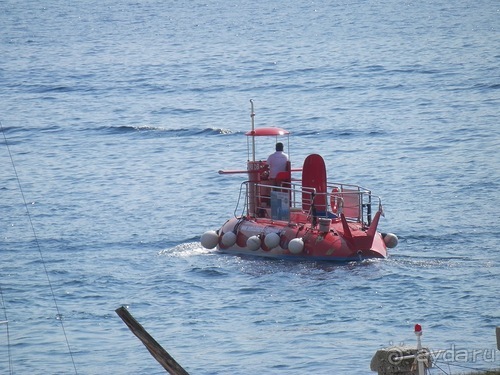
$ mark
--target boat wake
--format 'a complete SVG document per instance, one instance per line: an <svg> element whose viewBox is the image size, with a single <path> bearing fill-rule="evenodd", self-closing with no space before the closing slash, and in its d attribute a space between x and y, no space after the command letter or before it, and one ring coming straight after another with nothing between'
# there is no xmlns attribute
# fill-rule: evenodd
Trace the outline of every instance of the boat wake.
<svg viewBox="0 0 500 375"><path fill-rule="evenodd" d="M160 251L158 253L159 256L165 256L183 258L202 255L207 254L215 253L215 250L209 250L202 247L199 242L188 242L190 243L185 243L177 245L171 248L167 248Z"/></svg>

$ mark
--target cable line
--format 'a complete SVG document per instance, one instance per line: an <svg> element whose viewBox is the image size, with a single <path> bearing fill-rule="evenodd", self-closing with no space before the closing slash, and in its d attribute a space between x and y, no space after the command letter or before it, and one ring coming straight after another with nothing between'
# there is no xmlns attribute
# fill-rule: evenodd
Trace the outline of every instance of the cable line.
<svg viewBox="0 0 500 375"><path fill-rule="evenodd" d="M3 126L2 122L0 120L0 126L8 153L14 172L23 201L29 222L39 254L44 270L51 293L57 314L56 319L60 321L60 323L64 336L67 348L74 368L75 374L78 374L75 363L74 358L68 339L63 321L63 317L59 309L53 288L49 275L47 268L35 229L32 220L28 206L25 197L20 180L8 142Z"/></svg>

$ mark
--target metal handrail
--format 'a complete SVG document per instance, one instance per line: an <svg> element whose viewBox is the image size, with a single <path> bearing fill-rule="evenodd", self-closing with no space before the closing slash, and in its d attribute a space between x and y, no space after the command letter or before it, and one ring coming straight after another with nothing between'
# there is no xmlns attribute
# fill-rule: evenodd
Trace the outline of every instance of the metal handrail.
<svg viewBox="0 0 500 375"><path fill-rule="evenodd" d="M324 202L327 202L327 209L323 212L316 212L314 216L312 212L307 213L309 222L313 216L320 217L331 217L339 216L343 213L348 221L356 221L365 223L370 226L372 217L372 206L378 203L377 210L381 210L381 197L372 195L371 191L358 185L337 183L328 183L327 188L328 191L324 193L317 193L314 188L302 187L299 180L295 180L289 183L291 187L281 186L275 186L258 183L247 180L241 183L237 204L233 215L237 218L240 207L241 216L252 216L260 210L270 208L256 203L269 200L269 196L255 193L254 212L250 212L249 192L251 188L257 191L264 189L278 189L283 192L288 192L290 196L290 209L301 209L304 202L310 206L314 206L315 197L325 196ZM337 194L337 212L332 212L332 193ZM311 196L310 201L303 200L308 194Z"/></svg>

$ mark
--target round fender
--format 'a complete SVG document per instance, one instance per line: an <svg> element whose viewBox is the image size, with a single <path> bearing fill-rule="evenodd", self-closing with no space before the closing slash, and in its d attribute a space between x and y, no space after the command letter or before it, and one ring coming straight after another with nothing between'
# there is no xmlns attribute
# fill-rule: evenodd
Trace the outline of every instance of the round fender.
<svg viewBox="0 0 500 375"><path fill-rule="evenodd" d="M213 231L208 231L204 233L201 237L200 241L202 246L207 249L211 249L215 248L218 243L219 239L217 232L212 230Z"/></svg>
<svg viewBox="0 0 500 375"><path fill-rule="evenodd" d="M265 236L264 241L264 242L267 248L272 249L276 247L280 244L280 236L276 233L269 233Z"/></svg>
<svg viewBox="0 0 500 375"><path fill-rule="evenodd" d="M288 250L293 254L298 254L302 252L304 248L304 242L302 238L295 238L291 240L288 245Z"/></svg>
<svg viewBox="0 0 500 375"><path fill-rule="evenodd" d="M393 248L397 246L398 242L398 238L395 234L391 233L384 233L382 234L384 242L388 248Z"/></svg>
<svg viewBox="0 0 500 375"><path fill-rule="evenodd" d="M252 251L254 251L258 250L261 246L261 241L259 237L255 235L254 235L250 237L249 237L246 243L247 248Z"/></svg>
<svg viewBox="0 0 500 375"><path fill-rule="evenodd" d="M225 247L229 247L233 246L236 242L237 237L235 233L233 232L228 232L224 234L221 239L221 244L225 246Z"/></svg>

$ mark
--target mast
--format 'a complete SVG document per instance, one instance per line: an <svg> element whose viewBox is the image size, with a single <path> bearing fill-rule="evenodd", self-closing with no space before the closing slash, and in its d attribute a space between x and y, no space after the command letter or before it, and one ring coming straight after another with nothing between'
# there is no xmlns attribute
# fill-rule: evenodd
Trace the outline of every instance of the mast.
<svg viewBox="0 0 500 375"><path fill-rule="evenodd" d="M252 99L250 99L251 107L251 115L250 113L251 121L252 139L252 161L256 162L255 161L255 135L254 137L255 124L254 120L255 116L254 108L254 104Z"/></svg>

